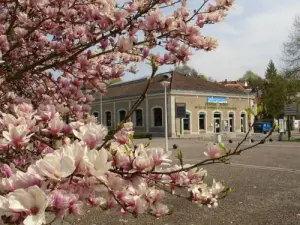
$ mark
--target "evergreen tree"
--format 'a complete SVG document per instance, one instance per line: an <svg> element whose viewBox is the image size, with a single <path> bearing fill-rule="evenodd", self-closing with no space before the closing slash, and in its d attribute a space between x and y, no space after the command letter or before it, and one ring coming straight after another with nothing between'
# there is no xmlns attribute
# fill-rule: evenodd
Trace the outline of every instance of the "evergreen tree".
<svg viewBox="0 0 300 225"><path fill-rule="evenodd" d="M270 60L270 61L267 68L265 75L265 79L269 82L278 75L277 72L277 70L272 60Z"/></svg>
<svg viewBox="0 0 300 225"><path fill-rule="evenodd" d="M275 66L272 60L271 60L267 68L265 75L266 77L263 90L262 99L264 110L267 114L268 115L272 117L277 119L282 117L284 113L284 105L286 101L286 81L283 76L279 75Z"/></svg>

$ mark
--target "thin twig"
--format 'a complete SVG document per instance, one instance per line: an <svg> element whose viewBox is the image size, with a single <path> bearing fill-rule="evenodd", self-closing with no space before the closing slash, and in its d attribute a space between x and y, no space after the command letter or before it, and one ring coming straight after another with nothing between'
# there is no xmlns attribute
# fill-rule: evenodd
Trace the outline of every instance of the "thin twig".
<svg viewBox="0 0 300 225"><path fill-rule="evenodd" d="M155 64L154 59L152 61L152 73L142 94L136 101L131 108L127 114L124 119L120 124L116 130L115 130L111 136L112 137L107 138L104 142L99 148L100 149L106 145L111 139L113 139L114 134L115 134L120 130L122 129L124 122L126 122L137 108L142 102L145 98L147 94L147 92L149 88L153 78L154 77L156 73L158 68Z"/></svg>

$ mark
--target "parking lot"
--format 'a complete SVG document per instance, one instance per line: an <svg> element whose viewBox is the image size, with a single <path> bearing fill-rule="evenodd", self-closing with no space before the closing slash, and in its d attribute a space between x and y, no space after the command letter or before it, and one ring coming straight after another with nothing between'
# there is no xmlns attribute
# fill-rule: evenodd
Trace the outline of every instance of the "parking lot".
<svg viewBox="0 0 300 225"><path fill-rule="evenodd" d="M197 225L201 224L208 225L226 225L230 224L243 225L291 225L300 224L300 143L284 142L272 141L274 142L268 142L231 159L231 164L227 165L210 165L205 167L208 171L208 180L214 179L224 181L226 185L232 188L232 193L225 199L219 202L219 207L215 209L201 208L194 204L184 199L173 196L168 196L166 203L173 209L173 214L160 218L156 218L145 214L136 219L131 216L116 216L116 213L112 211L102 211L98 209L92 209L83 216L78 219L68 218L66 223L70 224L87 225L130 224L185 225ZM170 147L176 144L183 153L184 162L191 164L205 158L203 152L206 151L206 142L193 139L189 140L185 139L175 139L170 141ZM159 146L164 147L164 139L158 138L151 141L152 146ZM237 144L237 140L227 147L232 148ZM174 150L174 156L178 150ZM139 140L139 142L149 140Z"/></svg>

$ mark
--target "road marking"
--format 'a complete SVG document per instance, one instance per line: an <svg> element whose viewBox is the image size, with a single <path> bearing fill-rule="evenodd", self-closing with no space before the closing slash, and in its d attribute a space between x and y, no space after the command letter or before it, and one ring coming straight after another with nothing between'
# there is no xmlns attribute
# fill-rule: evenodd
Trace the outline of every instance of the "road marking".
<svg viewBox="0 0 300 225"><path fill-rule="evenodd" d="M279 145L272 144L268 144L264 143L266 144L260 144L257 146L256 147L260 146L275 147L280 147L295 148L300 148L300 144L298 145L284 145L280 144L282 145L277 144ZM196 142L204 142L208 143L212 141L196 140ZM241 145L245 146L249 146L250 144L246 141ZM233 141L235 142L231 143L231 145L237 145L239 141ZM250 145L252 145L258 143L256 142L255 142ZM226 141L224 142L225 144L226 146Z"/></svg>
<svg viewBox="0 0 300 225"><path fill-rule="evenodd" d="M278 171L285 172L296 173L300 173L300 170L292 169L288 168L276 167L260 166L256 165L243 164L239 163L231 163L227 164L220 164L226 166L231 166L247 168L259 169L263 170ZM197 160L193 159L185 159L184 162L195 163L196 163L202 160L201 159Z"/></svg>

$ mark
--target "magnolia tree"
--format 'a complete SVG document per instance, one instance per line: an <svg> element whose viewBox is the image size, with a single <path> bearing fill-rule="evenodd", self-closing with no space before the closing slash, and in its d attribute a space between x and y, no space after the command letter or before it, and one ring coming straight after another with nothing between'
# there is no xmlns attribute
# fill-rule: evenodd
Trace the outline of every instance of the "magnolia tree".
<svg viewBox="0 0 300 225"><path fill-rule="evenodd" d="M126 71L135 71L137 62L150 62L153 71L144 92L127 115L126 120L144 98L151 80L160 65L186 63L192 53L191 49L208 51L217 48L216 39L204 36L200 31L205 25L217 23L225 17L227 10L233 5L233 0L203 1L196 9L188 9L186 0L135 0L119 3L113 0L2 0L0 4L0 121L0 214L2 223L26 224L43 224L50 223L45 216L46 212L54 214L56 219L62 219L69 214L80 215L86 205L103 209L116 208L118 213L135 215L145 212L160 216L170 213L168 207L162 203L166 191L173 193L179 188L185 189L189 194L187 199L201 206L216 207L219 199L224 197L229 191L219 182L213 181L212 185L207 185L204 180L207 174L200 166L228 160L228 156L239 153L244 150L237 147L233 152L217 146L210 146L206 154L209 158L194 165L184 165L181 152L177 156L178 166L171 162L170 152L161 148L153 148L142 144L135 146L132 138L133 132L131 123L122 123L116 130L112 139L107 138L107 128L88 115L95 91L104 93L109 80L121 77Z"/></svg>

